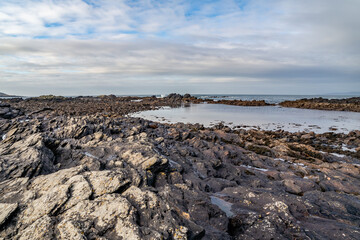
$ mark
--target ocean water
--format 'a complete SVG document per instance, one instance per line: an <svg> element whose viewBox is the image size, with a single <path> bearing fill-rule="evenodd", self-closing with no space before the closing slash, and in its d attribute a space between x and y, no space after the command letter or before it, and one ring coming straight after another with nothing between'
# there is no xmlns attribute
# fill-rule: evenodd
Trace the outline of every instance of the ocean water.
<svg viewBox="0 0 360 240"><path fill-rule="evenodd" d="M190 104L190 105L174 108L164 107L156 110L139 112L129 115L133 117L139 117L163 123L175 123L179 122L188 123L199 123L209 127L219 123L223 123L231 127L249 129L253 128L267 130L277 130L282 129L286 131L293 132L303 131L320 133L329 132L342 132L346 133L353 130L360 130L360 113L354 112L332 111L317 110L290 108L286 108L278 106L265 106L257 107L235 106L219 104Z"/></svg>
<svg viewBox="0 0 360 240"><path fill-rule="evenodd" d="M204 99L206 98L210 99L219 100L225 99L226 100L264 100L269 103L273 103L276 104L288 100L296 100L306 98L316 98L320 97L330 99L340 99L354 97L360 97L360 95L264 95L230 94L190 94L193 96ZM121 97L136 96L134 97L146 97L155 96L158 98L166 97L168 95L166 94L126 94L122 95L115 95ZM64 96L69 98L78 97L76 94L71 96ZM8 99L14 97L0 97L0 99ZM29 98L29 96L19 96L24 99ZM95 97L99 95L89 95ZM85 94L81 96L86 96Z"/></svg>
<svg viewBox="0 0 360 240"><path fill-rule="evenodd" d="M249 101L254 100L264 100L268 103L275 104L277 104L281 102L289 100L290 101L307 98L318 98L320 97L330 99L339 99L355 97L359 97L359 95L242 95L226 94L228 95L220 94L195 94L192 96L195 96L199 98L205 98L217 100L245 100Z"/></svg>

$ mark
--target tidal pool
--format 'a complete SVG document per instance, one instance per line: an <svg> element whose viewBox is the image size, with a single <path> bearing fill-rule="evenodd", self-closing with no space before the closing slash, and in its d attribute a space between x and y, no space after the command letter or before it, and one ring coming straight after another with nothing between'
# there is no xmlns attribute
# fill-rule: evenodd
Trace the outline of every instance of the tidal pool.
<svg viewBox="0 0 360 240"><path fill-rule="evenodd" d="M179 122L188 123L199 123L209 127L219 123L223 123L231 127L242 128L246 129L257 128L265 130L277 130L282 129L290 132L305 131L318 133L329 132L342 132L346 133L353 130L360 130L360 113L354 112L333 111L287 108L276 106L246 107L247 106L235 106L219 104L192 104L176 108L165 107L155 110L145 111L132 114L129 116L136 117L140 117L146 119L163 123L175 123Z"/></svg>

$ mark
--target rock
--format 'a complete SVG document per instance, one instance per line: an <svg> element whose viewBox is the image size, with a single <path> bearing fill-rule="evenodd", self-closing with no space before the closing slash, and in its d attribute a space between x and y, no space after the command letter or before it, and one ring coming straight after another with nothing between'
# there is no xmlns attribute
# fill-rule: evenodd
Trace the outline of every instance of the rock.
<svg viewBox="0 0 360 240"><path fill-rule="evenodd" d="M48 214L55 214L57 210L59 210L68 199L68 195L69 185L61 185L49 191L49 192L43 195L39 198L31 202L26 208L20 217L22 224L27 225L31 224L40 218Z"/></svg>
<svg viewBox="0 0 360 240"><path fill-rule="evenodd" d="M0 116L4 116L6 114L11 111L9 107L1 107L0 110Z"/></svg>
<svg viewBox="0 0 360 240"><path fill-rule="evenodd" d="M17 209L18 205L17 203L13 204L0 203L0 226L5 223L5 222L16 209Z"/></svg>
<svg viewBox="0 0 360 240"><path fill-rule="evenodd" d="M54 156L52 152L45 145L42 137L38 134L34 134L25 139L15 143L10 148L5 145L0 145L0 162L1 166L0 171L0 181L8 178L25 177L33 177L41 174L53 172L55 169L53 164Z"/></svg>
<svg viewBox="0 0 360 240"><path fill-rule="evenodd" d="M101 97L55 98L19 100L9 100L12 114L17 114L17 108L28 114L26 119L0 119L0 133L7 136L0 144L0 215L1 225L0 238L7 239L108 239L304 239L360 239L360 207L358 199L360 182L358 153L342 149L344 142L350 149L358 149L360 145L356 131L347 134L329 133L320 134L300 132L292 133L283 131L235 130L220 124L212 128L206 128L199 124L168 124L152 123L143 119L122 116L134 112L165 106L178 106L184 102L204 101L174 95L169 98L143 98L136 102L131 102L136 98L108 96ZM267 103L263 102L244 102L235 104L254 105Z"/></svg>
<svg viewBox="0 0 360 240"><path fill-rule="evenodd" d="M113 193L118 191L122 188L126 187L131 183L131 179L129 179L129 173L123 170L120 170L115 172L113 171L93 171L89 173L86 174L87 177L93 189L93 193L94 197L98 197L105 194L109 193Z"/></svg>
<svg viewBox="0 0 360 240"><path fill-rule="evenodd" d="M158 128L158 124L154 123L149 123L148 127L149 125L149 128L155 129Z"/></svg>
<svg viewBox="0 0 360 240"><path fill-rule="evenodd" d="M93 192L93 191L88 182L82 175L77 175L70 178L66 183L71 185L70 186L68 194L71 196L65 204L64 203L63 209L65 210L69 209L78 203L84 200L86 200L90 198Z"/></svg>
<svg viewBox="0 0 360 240"><path fill-rule="evenodd" d="M358 97L352 97L354 98L338 99L327 99L321 98L303 99L292 101L285 101L280 103L281 106L286 107L294 107L299 108L314 109L327 110L346 111L350 111L359 112L360 110L359 104L360 100L360 98Z"/></svg>
<svg viewBox="0 0 360 240"><path fill-rule="evenodd" d="M311 134L305 134L301 136L302 141L303 140L306 140L314 138Z"/></svg>
<svg viewBox="0 0 360 240"><path fill-rule="evenodd" d="M302 192L301 187L297 186L294 181L290 179L286 179L285 181L284 179L284 185L287 192L295 194L301 194Z"/></svg>
<svg viewBox="0 0 360 240"><path fill-rule="evenodd" d="M8 104L0 103L0 118L9 119L11 119L16 117L23 114L22 113L19 109L16 109L12 108L10 104Z"/></svg>
<svg viewBox="0 0 360 240"><path fill-rule="evenodd" d="M144 156L141 152L137 152L133 150L130 150L124 153L123 153L122 157L125 159L134 166L139 167L140 167L144 170L148 170L156 172L162 169L168 165L168 161L166 158L156 155L152 157L148 157Z"/></svg>
<svg viewBox="0 0 360 240"><path fill-rule="evenodd" d="M183 98L180 94L172 93L170 94L169 94L166 98L173 100L181 100Z"/></svg>
<svg viewBox="0 0 360 240"><path fill-rule="evenodd" d="M63 184L67 184L69 185L73 182L74 182L75 177L74 179L73 177L85 171L84 167L83 166L80 166L71 168L67 169L64 169L48 175L42 175L33 180L30 186L30 188L37 192L39 196L41 196L48 193L57 187ZM68 183L66 182L71 181Z"/></svg>
<svg viewBox="0 0 360 240"><path fill-rule="evenodd" d="M65 213L62 220L59 224L58 228L60 232L61 236L76 236L80 237L82 231L96 235L102 235L101 233L106 232L108 236L112 236L115 238L129 239L133 240L142 239L139 229L136 223L135 210L127 200L115 194L110 194L99 197L92 201L86 200L79 203ZM66 226L70 225L70 227Z"/></svg>
<svg viewBox="0 0 360 240"><path fill-rule="evenodd" d="M53 233L52 226L54 222L49 216L42 216L44 217L37 219L34 223L27 227L18 234L15 238L15 239L22 240L33 240L46 239L50 239L53 237Z"/></svg>
<svg viewBox="0 0 360 240"><path fill-rule="evenodd" d="M104 135L102 132L98 132L94 133L94 136L95 140L102 140L102 139Z"/></svg>
<svg viewBox="0 0 360 240"><path fill-rule="evenodd" d="M68 221L61 221L57 226L57 228L60 234L60 239L67 240L65 239L82 240L86 239L86 235L85 237L84 232L81 228L81 226L75 226L78 224Z"/></svg>
<svg viewBox="0 0 360 240"><path fill-rule="evenodd" d="M181 227L175 229L175 233L173 235L173 239L176 240L184 240L188 239L187 236L188 229L185 227L183 226L179 226Z"/></svg>

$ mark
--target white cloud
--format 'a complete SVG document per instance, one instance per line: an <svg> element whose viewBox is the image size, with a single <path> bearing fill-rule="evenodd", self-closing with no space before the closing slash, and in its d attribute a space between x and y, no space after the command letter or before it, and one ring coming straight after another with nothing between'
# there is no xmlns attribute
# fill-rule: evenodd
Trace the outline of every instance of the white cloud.
<svg viewBox="0 0 360 240"><path fill-rule="evenodd" d="M355 0L345 0L340 2L333 0L304 1L286 0L250 0L244 8L240 8L238 2L231 0L217 1L201 4L195 1L93 1L98 5L93 6L79 0L48 1L0 1L0 83L5 90L20 91L23 86L31 83L35 86L43 86L43 91L56 87L68 91L61 85L65 82L74 87L88 84L89 88L96 86L96 81L105 81L109 89L120 85L141 86L148 84L162 88L168 84L170 91L187 88L191 91L198 82L212 91L220 89L223 83L224 91L229 88L227 84L241 84L254 87L260 82L276 93L280 85L285 86L289 82L303 94L309 86L308 82L317 82L322 85L312 91L327 91L324 87L326 82L331 93L337 81L350 90L359 87L360 70L357 68L360 64L360 33L354 29L360 29L360 16L356 11L360 6L360 2ZM32 90L35 94L40 91Z"/></svg>

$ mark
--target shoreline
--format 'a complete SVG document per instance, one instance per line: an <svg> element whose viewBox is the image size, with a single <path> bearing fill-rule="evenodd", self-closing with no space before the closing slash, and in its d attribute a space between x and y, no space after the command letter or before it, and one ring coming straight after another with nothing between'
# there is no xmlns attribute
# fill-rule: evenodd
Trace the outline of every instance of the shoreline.
<svg viewBox="0 0 360 240"><path fill-rule="evenodd" d="M154 239L161 238L185 239L300 238L316 237L340 239L339 233L355 238L359 236L358 220L360 187L360 130L347 133L316 133L254 130L233 130L221 123L207 129L200 124L162 124L139 118L125 117L125 113L164 106L176 106L188 100L174 96L167 99L141 98L132 97L122 98L107 96L99 98L80 98L73 100L57 98L44 99L33 99L9 103L9 119L0 118L0 133L2 137L0 144L0 203L2 211L0 238L16 238L28 234L40 238L90 237L121 237L129 239Z"/></svg>
<svg viewBox="0 0 360 240"><path fill-rule="evenodd" d="M182 95L173 93L166 97L158 98L155 95L147 97L127 96L118 97L114 95L88 96L67 97L50 95L46 95L38 97L22 98L12 98L0 99L0 103L11 104L16 108L31 108L34 112L36 108L39 112L42 108L49 108L53 105L57 108L64 108L59 110L64 114L77 115L83 115L85 111L79 111L75 105L78 103L81 104L93 104L96 109L92 112L98 112L100 111L114 113L118 116L134 112L135 110L130 108L137 108L136 110L141 111L154 109L154 107L160 107L164 106L177 107L183 104L198 104L202 103L215 104L222 104L236 106L274 106L278 105L282 107L334 111L339 111L360 112L360 97L355 97L340 99L329 99L319 98L303 99L288 101L283 101L277 104L269 103L264 100L231 100L203 98L194 97L189 94ZM120 110L116 103L119 102L122 104L130 102L125 110ZM70 105L73 111L69 111L70 109L66 109L66 105ZM89 110L85 113L92 113Z"/></svg>

